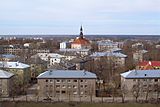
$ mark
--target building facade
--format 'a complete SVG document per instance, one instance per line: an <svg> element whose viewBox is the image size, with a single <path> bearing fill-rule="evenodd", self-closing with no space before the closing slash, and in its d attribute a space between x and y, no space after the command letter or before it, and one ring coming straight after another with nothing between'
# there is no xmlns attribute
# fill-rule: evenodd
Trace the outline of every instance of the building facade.
<svg viewBox="0 0 160 107"><path fill-rule="evenodd" d="M129 96L133 96L137 95L139 97L146 98L146 96L149 98L156 98L157 94L158 90L159 92L160 84L160 70L132 70L121 74L121 86L122 90L124 90L128 93L125 93Z"/></svg>
<svg viewBox="0 0 160 107"><path fill-rule="evenodd" d="M1 97L7 97L11 96L12 92L13 83L14 79L14 74L12 73L6 72L8 71L0 70L0 93Z"/></svg>
<svg viewBox="0 0 160 107"><path fill-rule="evenodd" d="M68 98L73 97L71 98L77 97L81 98L82 97L95 96L95 92L96 86L95 87L96 81L96 75L90 72L81 70L49 70L41 74L37 77L38 81L39 91L39 96L42 97L60 98Z"/></svg>

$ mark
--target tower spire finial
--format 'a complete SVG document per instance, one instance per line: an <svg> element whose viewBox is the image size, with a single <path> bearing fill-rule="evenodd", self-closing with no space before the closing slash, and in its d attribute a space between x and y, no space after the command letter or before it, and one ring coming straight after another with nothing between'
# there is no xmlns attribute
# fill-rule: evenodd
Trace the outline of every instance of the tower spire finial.
<svg viewBox="0 0 160 107"><path fill-rule="evenodd" d="M81 24L80 33L80 38L83 38L83 29Z"/></svg>

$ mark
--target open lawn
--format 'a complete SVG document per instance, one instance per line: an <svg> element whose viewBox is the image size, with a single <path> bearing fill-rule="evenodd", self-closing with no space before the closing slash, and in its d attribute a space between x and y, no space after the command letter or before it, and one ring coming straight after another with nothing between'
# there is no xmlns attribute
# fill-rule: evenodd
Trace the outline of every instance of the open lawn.
<svg viewBox="0 0 160 107"><path fill-rule="evenodd" d="M117 104L109 103L102 103L104 104L100 103L74 103L76 102L72 103L74 102L70 103L45 103L39 102L41 103L29 102L3 102L0 107L160 107L160 104L145 104L129 103L123 103L125 104L119 103L121 104L115 103Z"/></svg>

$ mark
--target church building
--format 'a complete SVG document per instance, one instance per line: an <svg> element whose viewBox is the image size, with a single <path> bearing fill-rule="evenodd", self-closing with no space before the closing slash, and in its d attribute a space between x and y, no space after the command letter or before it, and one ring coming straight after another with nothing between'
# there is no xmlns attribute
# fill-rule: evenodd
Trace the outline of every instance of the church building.
<svg viewBox="0 0 160 107"><path fill-rule="evenodd" d="M76 38L71 44L71 48L74 49L91 49L91 45L90 41L85 38L83 34L83 30L82 25L80 29L80 33L79 37Z"/></svg>

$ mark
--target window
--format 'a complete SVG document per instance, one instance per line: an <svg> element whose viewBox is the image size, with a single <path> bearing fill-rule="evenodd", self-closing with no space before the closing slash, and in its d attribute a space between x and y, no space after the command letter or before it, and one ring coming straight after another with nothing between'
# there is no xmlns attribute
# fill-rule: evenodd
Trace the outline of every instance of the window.
<svg viewBox="0 0 160 107"><path fill-rule="evenodd" d="M51 83L54 81L50 80L50 84Z"/></svg>
<svg viewBox="0 0 160 107"><path fill-rule="evenodd" d="M48 85L45 86L48 87Z"/></svg>
<svg viewBox="0 0 160 107"><path fill-rule="evenodd" d="M75 95L78 93L75 91L72 93Z"/></svg>
<svg viewBox="0 0 160 107"><path fill-rule="evenodd" d="M83 85L79 86L82 88L83 88Z"/></svg>
<svg viewBox="0 0 160 107"><path fill-rule="evenodd" d="M73 85L73 88L77 88L77 86L75 85Z"/></svg>
<svg viewBox="0 0 160 107"><path fill-rule="evenodd" d="M153 80L156 82L158 82L158 79Z"/></svg>
<svg viewBox="0 0 160 107"><path fill-rule="evenodd" d="M48 79L45 81L48 82Z"/></svg>
<svg viewBox="0 0 160 107"><path fill-rule="evenodd" d="M60 85L56 85L56 88L60 88Z"/></svg>
<svg viewBox="0 0 160 107"><path fill-rule="evenodd" d="M61 80L62 83L65 83L65 80Z"/></svg>
<svg viewBox="0 0 160 107"><path fill-rule="evenodd" d="M68 87L69 88L71 88L70 84Z"/></svg>
<svg viewBox="0 0 160 107"><path fill-rule="evenodd" d="M65 91L60 92L63 94L64 94L67 92Z"/></svg>
<svg viewBox="0 0 160 107"><path fill-rule="evenodd" d="M84 80L85 83L87 83L87 80Z"/></svg>
<svg viewBox="0 0 160 107"><path fill-rule="evenodd" d="M143 79L143 81L147 81L147 79Z"/></svg>
<svg viewBox="0 0 160 107"><path fill-rule="evenodd" d="M81 92L81 95L85 93Z"/></svg>
<svg viewBox="0 0 160 107"><path fill-rule="evenodd" d="M80 81L83 82L83 80Z"/></svg>
<svg viewBox="0 0 160 107"><path fill-rule="evenodd" d="M136 82L136 79L133 79L134 82Z"/></svg>
<svg viewBox="0 0 160 107"><path fill-rule="evenodd" d="M87 85L85 85L85 88L87 88Z"/></svg>
<svg viewBox="0 0 160 107"><path fill-rule="evenodd" d="M77 80L74 80L74 82L77 82Z"/></svg>
<svg viewBox="0 0 160 107"><path fill-rule="evenodd" d="M62 88L66 88L65 84L64 86L63 84Z"/></svg>
<svg viewBox="0 0 160 107"><path fill-rule="evenodd" d="M56 91L56 94L59 94L60 92L61 91Z"/></svg>
<svg viewBox="0 0 160 107"><path fill-rule="evenodd" d="M71 83L71 80L68 80L68 83Z"/></svg>
<svg viewBox="0 0 160 107"><path fill-rule="evenodd" d="M56 80L57 83L60 83L60 80Z"/></svg>

